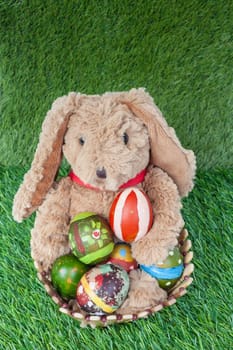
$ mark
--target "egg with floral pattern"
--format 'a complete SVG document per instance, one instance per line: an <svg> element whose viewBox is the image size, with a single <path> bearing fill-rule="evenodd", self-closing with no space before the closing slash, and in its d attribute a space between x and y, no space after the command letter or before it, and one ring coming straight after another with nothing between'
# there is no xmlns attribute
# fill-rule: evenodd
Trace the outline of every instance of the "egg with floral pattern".
<svg viewBox="0 0 233 350"><path fill-rule="evenodd" d="M86 264L95 264L106 260L111 253L114 247L113 237L113 233L111 229L106 220L102 217L94 213L90 212L84 212L78 214L72 219L69 230L69 241L71 249L73 254L77 256L80 261Z"/></svg>
<svg viewBox="0 0 233 350"><path fill-rule="evenodd" d="M111 264L103 264L95 266L91 269L85 274L82 277L78 285L77 290L76 298L78 304L82 310L90 314L99 315L110 314L116 311L122 304L126 298L128 293L129 287L129 278L127 272L123 269L118 266Z"/></svg>

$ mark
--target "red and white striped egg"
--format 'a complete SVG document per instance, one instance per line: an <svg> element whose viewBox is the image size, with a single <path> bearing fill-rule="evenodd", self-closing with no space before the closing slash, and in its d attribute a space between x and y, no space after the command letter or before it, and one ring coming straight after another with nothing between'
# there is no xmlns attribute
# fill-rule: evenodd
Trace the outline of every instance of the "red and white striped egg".
<svg viewBox="0 0 233 350"><path fill-rule="evenodd" d="M141 190L137 188L131 187L122 191L118 194L114 200L110 209L109 218L110 225L117 238L122 241L129 243L141 239L148 232L152 225L153 221L153 212L151 203L147 195Z"/></svg>

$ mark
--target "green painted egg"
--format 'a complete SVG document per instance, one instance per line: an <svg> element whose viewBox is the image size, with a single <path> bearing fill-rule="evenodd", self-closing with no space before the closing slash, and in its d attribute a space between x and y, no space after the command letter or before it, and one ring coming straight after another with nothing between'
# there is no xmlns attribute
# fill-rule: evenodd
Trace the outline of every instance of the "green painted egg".
<svg viewBox="0 0 233 350"><path fill-rule="evenodd" d="M58 294L64 298L71 299L75 297L76 293L76 289L79 282L81 278L87 271L88 267L77 259L74 255L69 254L60 257L56 259L52 267L51 273L51 277L52 283Z"/></svg>
<svg viewBox="0 0 233 350"><path fill-rule="evenodd" d="M162 262L160 264L147 266L148 265L140 265L141 269L149 274L153 277L157 279L159 284L161 288L168 290L174 286L177 282L181 276L184 268L183 261L183 257L178 247L175 247L174 250L170 251L168 257Z"/></svg>
<svg viewBox="0 0 233 350"><path fill-rule="evenodd" d="M98 215L94 213L90 212L84 212L75 216L72 220L70 225L69 234L69 241L72 252L79 260L85 264L95 264L106 260L111 253L114 247L113 233L110 227L105 219Z"/></svg>

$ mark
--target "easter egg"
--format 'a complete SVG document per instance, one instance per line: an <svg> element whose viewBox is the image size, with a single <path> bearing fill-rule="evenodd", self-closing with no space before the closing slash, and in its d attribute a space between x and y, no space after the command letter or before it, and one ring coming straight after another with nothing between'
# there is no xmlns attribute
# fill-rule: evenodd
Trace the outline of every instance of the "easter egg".
<svg viewBox="0 0 233 350"><path fill-rule="evenodd" d="M149 265L151 266L144 265L140 265L140 268L147 273L158 280L160 287L167 290L174 286L177 282L181 276L184 268L183 261L183 257L178 247L175 247L174 250L170 251L168 257L162 262L156 265Z"/></svg>
<svg viewBox="0 0 233 350"><path fill-rule="evenodd" d="M119 193L114 200L110 209L109 218L110 225L117 238L125 242L131 242L136 241L143 237L147 233L151 227L153 222L153 215L152 206L149 199L145 193L141 189L131 187L124 190Z"/></svg>
<svg viewBox="0 0 233 350"><path fill-rule="evenodd" d="M110 314L117 310L121 306L125 299L128 293L129 287L129 278L127 272L118 266L111 264L102 264L94 267L85 274L82 277L78 285L77 290L76 299L78 304L82 310L90 314L101 315L106 314Z"/></svg>
<svg viewBox="0 0 233 350"><path fill-rule="evenodd" d="M73 218L70 225L69 234L69 241L72 253L78 257L80 261L86 264L94 264L106 260L111 253L114 247L113 237L114 237L111 229L106 220L100 216L94 213L89 212L85 212L77 215Z"/></svg>
<svg viewBox="0 0 233 350"><path fill-rule="evenodd" d="M128 272L129 272L134 269L136 269L138 264L137 264L136 260L132 257L131 248L129 244L125 243L117 243L114 248L107 262L110 263L115 264L121 267L127 271Z"/></svg>
<svg viewBox="0 0 233 350"><path fill-rule="evenodd" d="M83 275L88 269L86 265L81 262L73 255L67 254L56 259L52 267L51 274L51 280L54 287L61 296L68 299L75 298L76 294L77 285Z"/></svg>

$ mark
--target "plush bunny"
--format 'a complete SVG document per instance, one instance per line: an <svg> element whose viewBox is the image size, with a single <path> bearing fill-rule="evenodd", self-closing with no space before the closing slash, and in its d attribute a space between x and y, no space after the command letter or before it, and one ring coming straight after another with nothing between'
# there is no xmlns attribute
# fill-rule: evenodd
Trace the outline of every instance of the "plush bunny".
<svg viewBox="0 0 233 350"><path fill-rule="evenodd" d="M68 233L70 220L76 213L87 211L95 212L108 219L110 206L120 188L132 184L144 190L152 203L154 214L154 222L148 234L132 244L132 254L139 263L149 265L163 261L177 244L177 239L184 224L181 214L181 198L191 192L195 170L195 157L193 152L182 147L173 129L169 127L150 95L141 88L126 92L106 93L102 95L86 95L72 92L54 102L44 121L39 142L31 168L26 175L14 199L13 210L14 219L19 222L37 210L34 227L31 233L31 248L32 256L41 271L48 271L56 258L69 252ZM139 269L130 272L131 284L128 297L123 307L132 310L139 308L153 306L166 298L166 292L160 288L156 280ZM73 170L69 176L62 178L59 182L55 181L56 176L63 154Z"/></svg>

